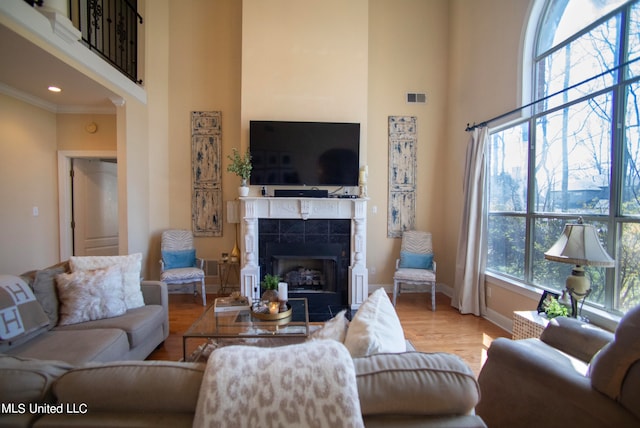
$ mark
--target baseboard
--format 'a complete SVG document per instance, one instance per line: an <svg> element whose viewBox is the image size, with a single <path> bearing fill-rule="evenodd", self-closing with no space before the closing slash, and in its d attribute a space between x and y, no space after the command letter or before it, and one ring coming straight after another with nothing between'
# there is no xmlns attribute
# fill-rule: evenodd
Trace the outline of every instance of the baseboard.
<svg viewBox="0 0 640 428"><path fill-rule="evenodd" d="M379 288L384 288L388 294L393 294L393 284L384 283L380 284L369 283L368 288L369 288L368 293L370 294ZM453 288L443 283L436 283L436 293L441 293L451 298L453 295Z"/></svg>
<svg viewBox="0 0 640 428"><path fill-rule="evenodd" d="M485 314L483 317L494 324L506 331L512 334L513 324L513 320L487 307Z"/></svg>

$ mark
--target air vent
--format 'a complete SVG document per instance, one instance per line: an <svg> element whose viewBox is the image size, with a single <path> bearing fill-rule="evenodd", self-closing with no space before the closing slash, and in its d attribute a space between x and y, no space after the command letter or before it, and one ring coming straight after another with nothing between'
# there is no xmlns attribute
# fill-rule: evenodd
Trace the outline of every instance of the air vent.
<svg viewBox="0 0 640 428"><path fill-rule="evenodd" d="M204 260L204 266L205 276L209 276L216 277L218 276L218 261L216 260Z"/></svg>
<svg viewBox="0 0 640 428"><path fill-rule="evenodd" d="M406 95L406 99L407 103L413 103L426 104L427 96L426 98L426 93L415 93L411 92L413 93L407 93Z"/></svg>

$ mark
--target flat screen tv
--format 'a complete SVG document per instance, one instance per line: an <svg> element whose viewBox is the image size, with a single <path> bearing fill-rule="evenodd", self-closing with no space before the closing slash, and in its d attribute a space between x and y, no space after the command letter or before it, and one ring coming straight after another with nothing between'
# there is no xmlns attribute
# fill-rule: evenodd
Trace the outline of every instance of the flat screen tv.
<svg viewBox="0 0 640 428"><path fill-rule="evenodd" d="M297 122L283 121L250 121L250 149L253 167L250 180L251 185L270 185L339 186L358 186L360 127L359 123Z"/></svg>

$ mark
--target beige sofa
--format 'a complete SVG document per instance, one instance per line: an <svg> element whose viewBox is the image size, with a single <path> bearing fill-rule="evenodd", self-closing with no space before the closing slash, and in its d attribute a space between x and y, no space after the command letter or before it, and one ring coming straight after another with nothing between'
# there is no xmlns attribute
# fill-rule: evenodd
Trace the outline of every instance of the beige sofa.
<svg viewBox="0 0 640 428"><path fill-rule="evenodd" d="M488 351L488 358L479 376L482 397L476 411L490 427L516 426L521 427L565 427L569 426L590 427L640 427L640 306L629 311L621 320L614 335L574 319L561 317L551 321L539 339L512 340L501 338L494 341Z"/></svg>
<svg viewBox="0 0 640 428"><path fill-rule="evenodd" d="M25 426L48 427L93 426L190 427L194 422L206 368L206 364L156 361L134 361L73 365L60 362L36 360L0 355L0 401L5 408L0 417L0 426L20 427ZM353 359L360 410L366 427L390 426L485 427L483 421L473 414L480 393L473 374L466 364L454 355L407 352L399 354L381 354ZM292 346L309 346L303 344L274 348L267 351L256 349L248 354L274 352L289 356L300 353ZM244 380L259 379L259 376L244 376L245 372L236 373L226 367L219 370L227 377L234 375ZM241 346L230 346L214 351L209 362L220 352L232 352L234 348L250 348ZM226 387L221 396L221 400L233 401ZM218 381L211 380L203 390L210 391ZM312 370L297 374L304 379L312 375ZM335 375L331 369L313 375ZM234 366L233 359L223 357L222 361ZM270 357L270 361L279 361L285 358ZM203 405L201 412L213 412ZM217 367L215 363L208 369L215 372ZM304 391L313 392L311 387L305 387ZM334 341L332 346L344 346ZM290 426L305 426L297 423Z"/></svg>
<svg viewBox="0 0 640 428"><path fill-rule="evenodd" d="M144 302L143 306L127 310L119 316L59 326L57 310L60 304L56 298L54 278L61 273L69 272L68 263L62 263L48 268L23 274L21 278L33 290L37 301L21 307L23 319L34 318L38 314L45 313L43 326L10 339L0 340L0 353L11 355L48 360L64 361L73 364L80 364L93 361L100 362L127 360L143 360L169 336L168 297L166 284L156 281L141 281L140 286ZM4 276L5 282L9 276Z"/></svg>

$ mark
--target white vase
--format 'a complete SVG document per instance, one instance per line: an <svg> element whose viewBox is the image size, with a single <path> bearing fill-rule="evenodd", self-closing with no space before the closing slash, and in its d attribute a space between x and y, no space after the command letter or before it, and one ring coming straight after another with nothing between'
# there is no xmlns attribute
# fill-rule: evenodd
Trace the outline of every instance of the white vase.
<svg viewBox="0 0 640 428"><path fill-rule="evenodd" d="M241 186L238 188L238 192L240 197L244 197L248 196L249 192L249 187L247 186Z"/></svg>

